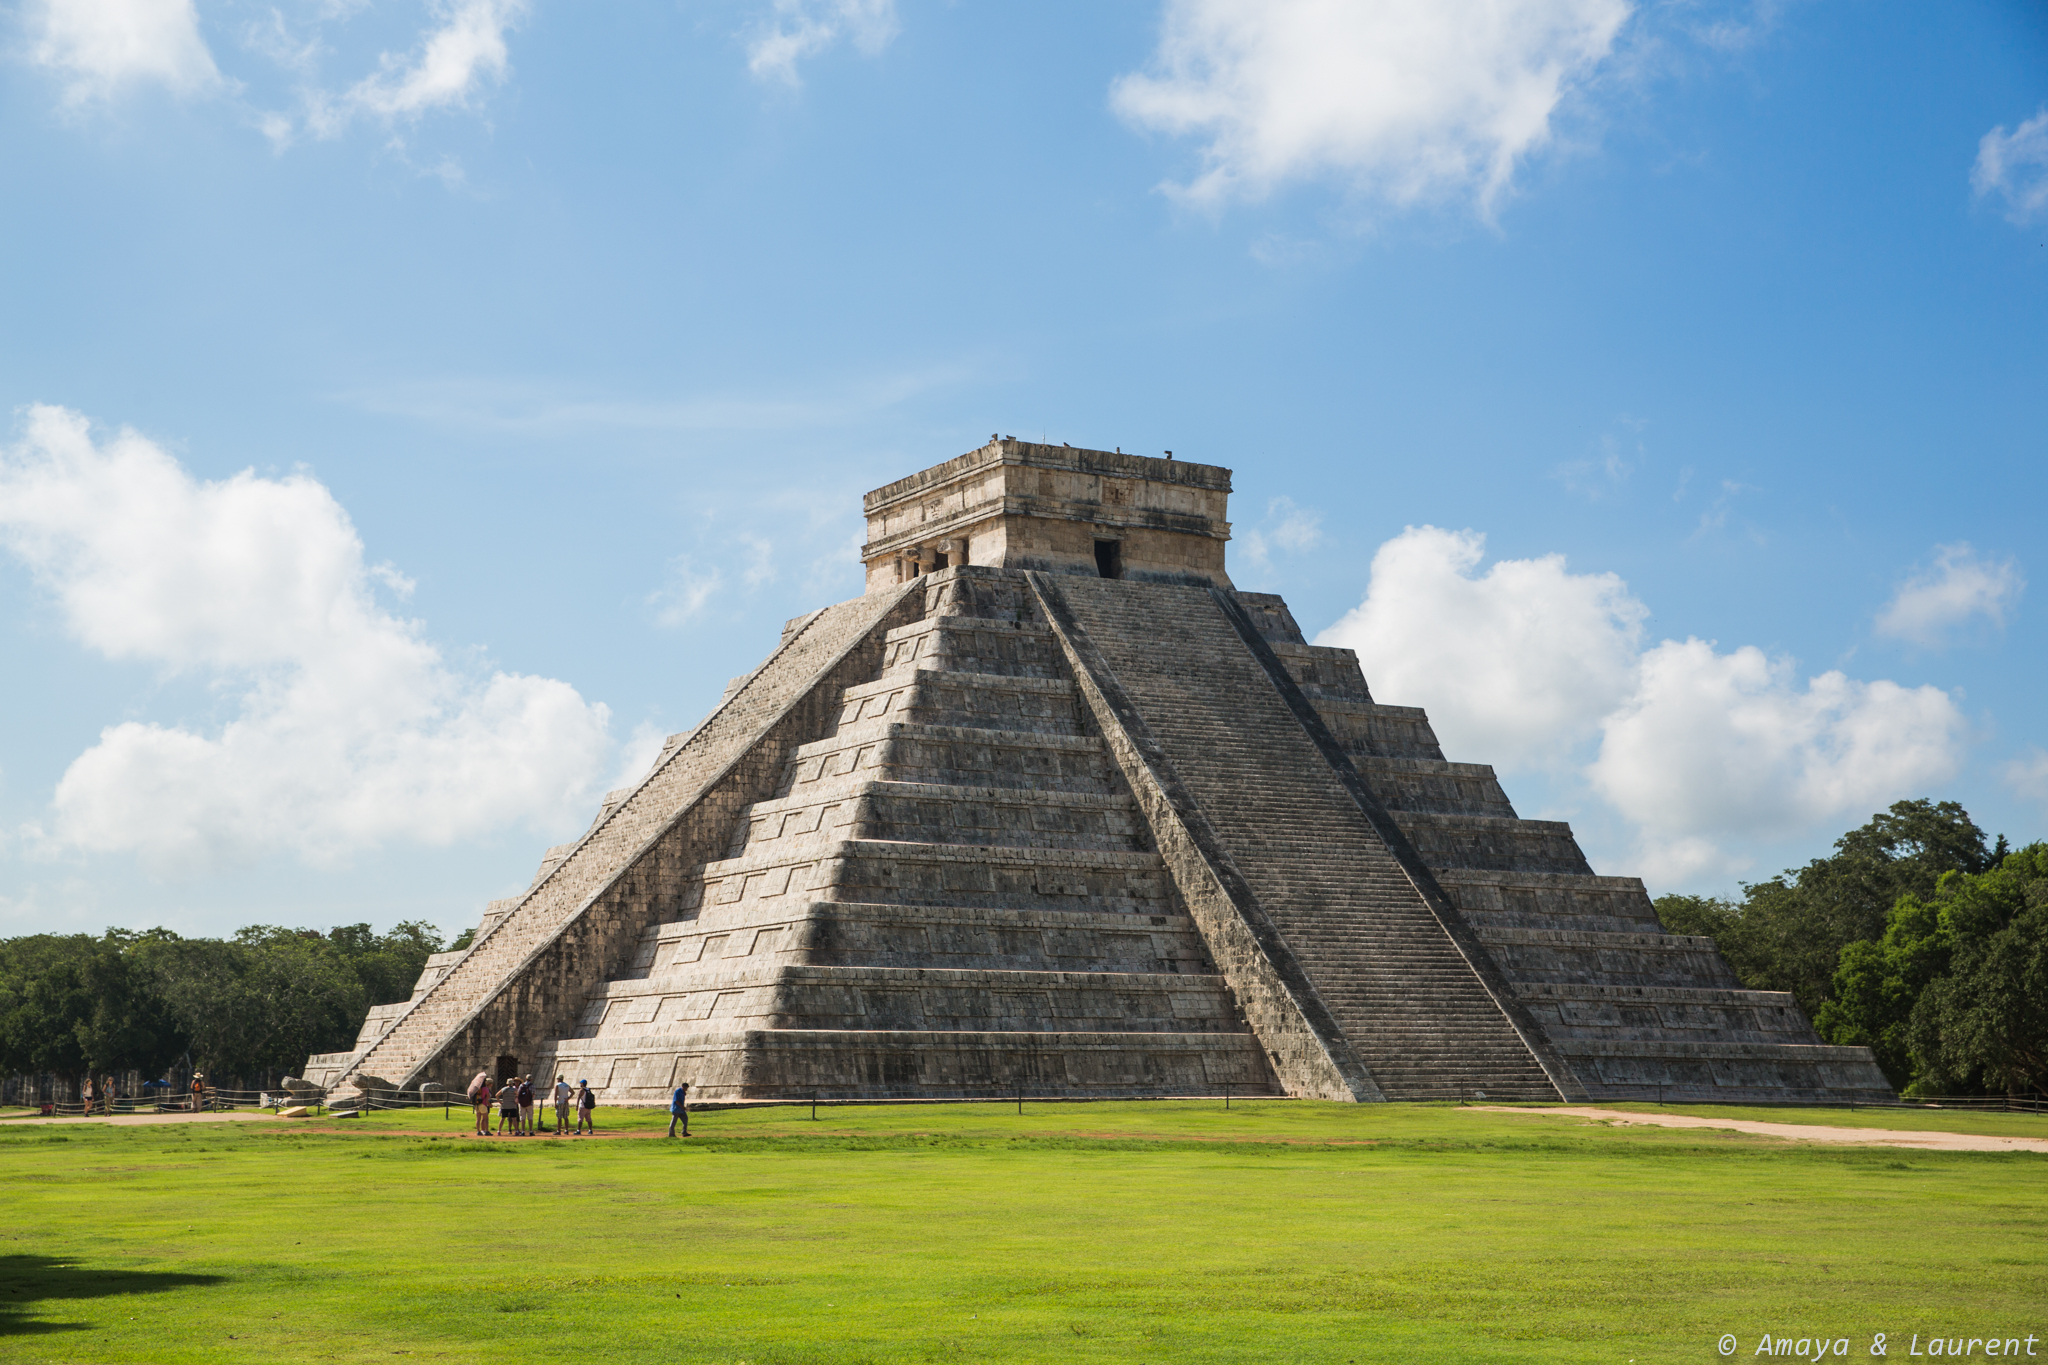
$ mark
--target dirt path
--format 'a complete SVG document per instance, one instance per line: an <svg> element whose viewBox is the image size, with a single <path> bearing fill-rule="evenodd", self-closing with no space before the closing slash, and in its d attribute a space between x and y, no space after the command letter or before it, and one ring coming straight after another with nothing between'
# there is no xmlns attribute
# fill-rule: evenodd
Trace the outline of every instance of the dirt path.
<svg viewBox="0 0 2048 1365"><path fill-rule="evenodd" d="M1463 1108L1460 1112L1491 1112L1578 1118L1628 1125L1727 1130L1798 1141L1871 1145L1932 1150L1993 1152L2023 1151L2048 1153L2048 1139L1791 1124L1673 1114L1650 1114L1589 1107L1530 1108L1474 1105Z"/></svg>
<svg viewBox="0 0 2048 1365"><path fill-rule="evenodd" d="M123 1126L250 1120L274 1120L276 1115L255 1111L227 1111L223 1112L124 1114L112 1115L70 1115L50 1116L32 1115L5 1120L5 1125L104 1124Z"/></svg>

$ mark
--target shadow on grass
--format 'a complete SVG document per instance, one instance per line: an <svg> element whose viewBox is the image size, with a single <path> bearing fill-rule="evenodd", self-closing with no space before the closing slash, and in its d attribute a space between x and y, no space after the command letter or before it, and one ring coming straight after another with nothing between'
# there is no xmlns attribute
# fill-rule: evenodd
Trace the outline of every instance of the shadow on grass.
<svg viewBox="0 0 2048 1365"><path fill-rule="evenodd" d="M67 1258L22 1254L0 1255L0 1337L48 1332L86 1330L90 1324L39 1322L30 1316L44 1301L88 1299L122 1295L156 1293L189 1286L209 1286L225 1282L225 1276L171 1272L88 1269Z"/></svg>

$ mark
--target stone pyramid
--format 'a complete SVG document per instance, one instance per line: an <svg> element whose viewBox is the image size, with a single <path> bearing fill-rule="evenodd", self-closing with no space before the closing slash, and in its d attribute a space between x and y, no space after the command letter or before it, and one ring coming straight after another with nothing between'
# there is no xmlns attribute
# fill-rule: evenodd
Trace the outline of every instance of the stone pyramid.
<svg viewBox="0 0 2048 1365"><path fill-rule="evenodd" d="M311 1058L307 1078L341 1091L463 1082L475 1071L587 1077L609 1104L657 1103L685 1079L703 1100L1278 1094L1339 1100L1666 1098L1823 1101L1890 1097L1867 1049L1823 1046L1787 994L1743 990L1709 939L1664 934L1638 879L1594 875L1565 824L1519 819L1488 766L1445 761L1423 710L1376 703L1352 651L1308 645L1279 597L1234 591L1224 571L1228 469L995 439L987 446L868 494L867 593L785 625L780 646L694 730L673 737L644 781L607 797L589 832L548 852L526 893L491 905L471 947L432 959L410 1001L374 1010L354 1051Z"/></svg>

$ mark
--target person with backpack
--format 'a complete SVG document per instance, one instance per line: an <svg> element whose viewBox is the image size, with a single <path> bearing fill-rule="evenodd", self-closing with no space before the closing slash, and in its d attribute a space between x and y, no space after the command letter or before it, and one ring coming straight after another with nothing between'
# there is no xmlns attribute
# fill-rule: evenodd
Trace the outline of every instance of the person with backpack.
<svg viewBox="0 0 2048 1365"><path fill-rule="evenodd" d="M569 1113L573 1091L564 1078L559 1075L554 1087L554 1103L556 1122L555 1135L569 1135Z"/></svg>
<svg viewBox="0 0 2048 1365"><path fill-rule="evenodd" d="M686 1081L679 1084L673 1091L670 1104L671 1120L667 1136L672 1139L680 1122L683 1137L690 1137L687 1107L689 1085Z"/></svg>
<svg viewBox="0 0 2048 1365"><path fill-rule="evenodd" d="M517 1087L517 1100L520 1135L536 1135L536 1130L534 1120L535 1096L531 1078L521 1078Z"/></svg>
<svg viewBox="0 0 2048 1365"><path fill-rule="evenodd" d="M591 1135L595 1135L594 1112L596 1105L595 1094L590 1090L588 1079L579 1079L576 1101L579 1116L575 1135L582 1136L586 1125Z"/></svg>

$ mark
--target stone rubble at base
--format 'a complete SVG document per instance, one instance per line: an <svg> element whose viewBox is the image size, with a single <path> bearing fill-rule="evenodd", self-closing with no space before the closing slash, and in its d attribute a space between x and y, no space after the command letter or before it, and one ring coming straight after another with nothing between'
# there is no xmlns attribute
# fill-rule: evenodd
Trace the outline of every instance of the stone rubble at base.
<svg viewBox="0 0 2048 1365"><path fill-rule="evenodd" d="M1234 591L1224 570L1228 469L1001 440L868 495L867 594L790 622L770 659L734 683L706 722L671 739L639 785L609 794L585 835L548 851L527 892L489 904L471 948L432 957L409 1001L373 1008L353 1051L310 1058L306 1078L340 1092L462 1085L477 1071L588 1078L606 1104L658 1104L684 1080L700 1102L825 1098L1279 1094L1336 1099L1702 1099L1823 1102L1891 1097L1867 1049L1823 1046L1788 994L1744 990L1709 940L1663 933L1639 879L1594 875L1565 823L1519 819L1488 766L1445 760L1422 709L1376 703L1352 651L1308 645L1280 597Z"/></svg>

